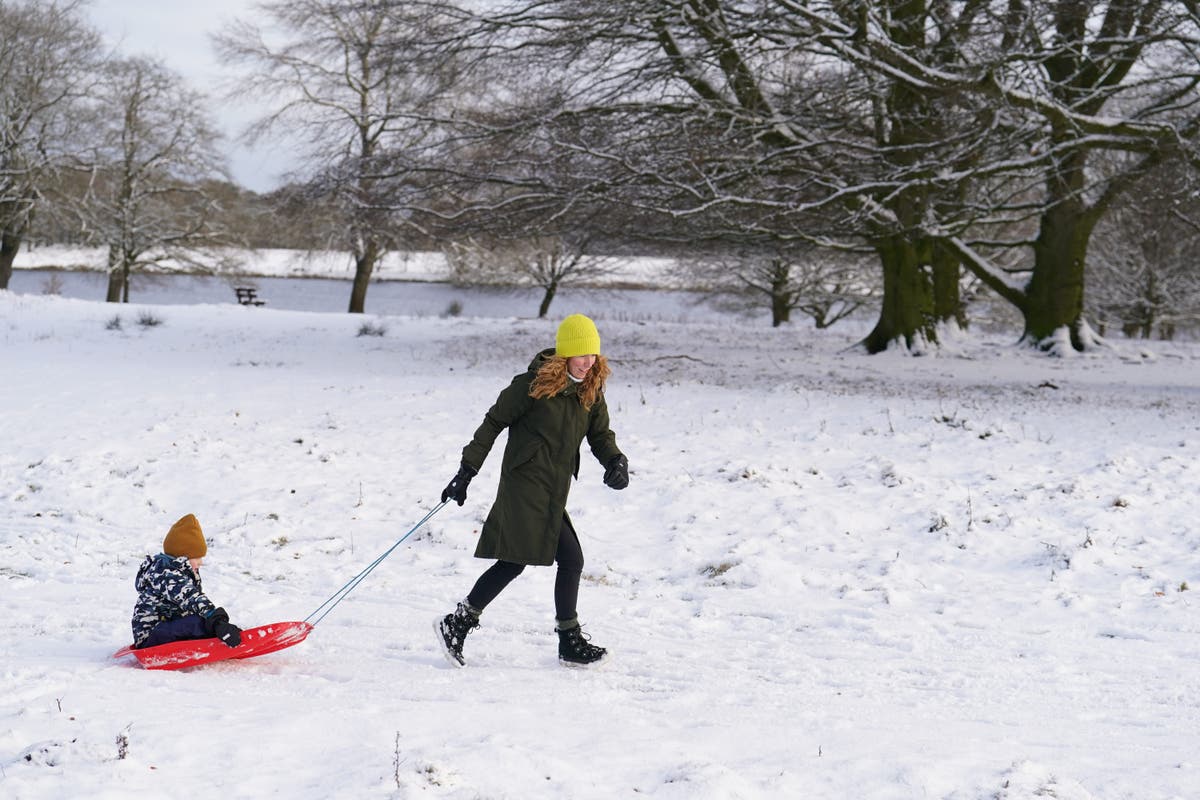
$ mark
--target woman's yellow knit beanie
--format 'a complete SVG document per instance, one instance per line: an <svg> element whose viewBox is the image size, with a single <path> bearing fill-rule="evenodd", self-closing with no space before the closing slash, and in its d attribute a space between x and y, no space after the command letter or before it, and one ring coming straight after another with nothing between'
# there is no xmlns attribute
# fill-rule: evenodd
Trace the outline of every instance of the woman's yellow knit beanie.
<svg viewBox="0 0 1200 800"><path fill-rule="evenodd" d="M176 522L170 529L163 542L163 552L172 557L204 558L207 551L207 545L197 518L192 514L187 514Z"/></svg>
<svg viewBox="0 0 1200 800"><path fill-rule="evenodd" d="M556 355L565 358L587 355L601 355L601 343L599 334L593 320L581 314L572 314L564 319L557 330L556 339Z"/></svg>

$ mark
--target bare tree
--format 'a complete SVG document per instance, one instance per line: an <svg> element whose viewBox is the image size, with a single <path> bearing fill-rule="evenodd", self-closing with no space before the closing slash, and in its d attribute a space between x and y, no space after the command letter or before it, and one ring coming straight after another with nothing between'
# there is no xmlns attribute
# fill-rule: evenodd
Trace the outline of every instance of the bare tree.
<svg viewBox="0 0 1200 800"><path fill-rule="evenodd" d="M883 300L879 323L864 344L873 352L897 341L916 349L936 340L939 318L957 315L958 258L923 230L933 211L962 193L956 185L942 186L937 176L984 151L988 130L960 86L926 91L850 62L836 48L869 3L800 4L782 0L760 3L713 0L616 0L601 5L580 0L514 4L486 19L499 31L495 46L521 67L495 70L501 75L555 75L554 91L542 91L552 102L527 107L526 128L535 146L524 144L500 164L509 183L549 208L552 202L604 202L633 210L649 235L677 242L758 245L771 241L848 245L865 243L876 251L883 268ZM896 4L878 28L894 47L947 65L959 58L953 31L959 20L944 20L920 4ZM551 183L543 161L533 161L531 153L550 153L570 179Z"/></svg>
<svg viewBox="0 0 1200 800"><path fill-rule="evenodd" d="M739 310L770 308L773 328L788 323L794 310L811 318L818 329L824 329L849 316L877 297L879 293L877 273L862 256L808 246L794 245L790 247L763 248L744 250L722 257L704 256L681 260L676 270L682 282L709 296L711 302L721 307Z"/></svg>
<svg viewBox="0 0 1200 800"><path fill-rule="evenodd" d="M941 144L928 152L946 159L944 167L927 171L924 180L944 188L916 228L933 244L933 254L954 259L1020 311L1024 319L1023 341L1053 353L1080 350L1102 344L1083 317L1088 246L1093 230L1111 206L1142 175L1176 153L1190 149L1200 128L1197 85L1200 80L1200 22L1195 4L1154 0L1103 0L1072 2L1005 2L963 4L958 18L940 3L847 4L858 16L807 14L830 53L908 92L970 98L989 140L948 138L939 124ZM953 62L928 58L885 31L909 12L908 28L919 28L922 15L937 13L954 24L937 27L942 41L958 42ZM1121 170L1097 169L1097 159L1107 153L1127 153ZM1016 271L1001 264L1014 248L1023 252L1024 268ZM966 144L980 156L965 161L946 157ZM968 27L961 24L969 10L975 16ZM921 125L919 115L907 122Z"/></svg>
<svg viewBox="0 0 1200 800"><path fill-rule="evenodd" d="M82 19L82 2L31 0L18 1L0 0L0 289L8 288L13 262L27 232L46 180L54 170L62 166L78 145L75 135L79 104L88 93L99 58L99 37Z"/></svg>
<svg viewBox="0 0 1200 800"><path fill-rule="evenodd" d="M879 319L863 345L873 353L897 344L916 350L936 342L940 324L964 320L959 290L961 267L968 269L1023 313L1026 341L1051 351L1095 345L1082 314L1088 239L1098 220L1138 175L1194 140L1197 132L1200 28L1193 3L1133 0L1061 3L994 0L973 3L701 0L546 0L512 4L488 17L513 55L558 76L560 106L529 115L529 130L556 148L575 153L575 178L610 200L645 210L672 233L721 240L806 240L818 244L868 244L880 259L883 289ZM1092 168L1097 152L1133 153L1123 172L1102 175ZM1005 267L1012 251L1022 252L1024 265L1016 274ZM603 127L613 134L597 139L572 134ZM550 193L530 178L528 194Z"/></svg>
<svg viewBox="0 0 1200 800"><path fill-rule="evenodd" d="M1016 150L1008 167L993 161L991 170L1011 170L1013 164L1023 164L1013 175L1037 176L1036 202L1018 191L977 220L973 234L943 240L982 281L1019 309L1025 321L1024 341L1048 351L1083 350L1103 343L1084 319L1089 242L1108 210L1145 174L1192 148L1200 126L1197 85L1200 80L1200 17L1194 4L1156 0L1110 0L1106 2L1041 2L1008 4L1004 18L1002 50L1021 54L979 76L977 91L991 96L1005 118L1019 120L1027 132L1025 151ZM1022 215L1035 222L1033 233L1022 238L988 236L990 224L999 218L1007 223ZM1018 275L996 266L996 253L1015 247L1024 250L1026 266Z"/></svg>
<svg viewBox="0 0 1200 800"><path fill-rule="evenodd" d="M72 206L88 239L107 247L108 302L129 302L131 276L151 265L182 264L201 269L212 269L220 251L202 249L230 242L214 223L217 205L210 192L224 176L224 161L217 148L218 137L205 112L202 96L186 87L182 78L154 59L134 58L109 63L95 97L96 145L91 159L90 176L82 197L73 198Z"/></svg>
<svg viewBox="0 0 1200 800"><path fill-rule="evenodd" d="M593 285L613 275L615 271L615 260L587 252L589 239L542 236L485 243L477 239L451 242L443 247L454 281L463 284L489 283L510 286L531 286L542 289L538 318L544 318L559 290L566 287Z"/></svg>
<svg viewBox="0 0 1200 800"><path fill-rule="evenodd" d="M1123 199L1096 225L1094 254L1087 263L1090 290L1085 310L1102 325L1118 326L1128 336L1171 338L1177 329L1200 326L1200 271L1196 268L1195 255L1200 246L1200 206L1193 195L1195 182L1178 163L1169 164L1151 173L1136 185L1136 195Z"/></svg>
<svg viewBox="0 0 1200 800"><path fill-rule="evenodd" d="M796 153L819 155L826 173L819 203L835 197L859 220L861 236L877 250L883 267L884 291L880 320L864 344L873 353L900 339L910 347L936 340L936 327L955 311L959 266L964 264L1022 312L1025 322L1024 340L1048 350L1083 349L1097 342L1082 317L1087 243L1095 224L1135 177L1196 136L1199 23L1194 5L1161 1L923 3L770 2L754 7L734 1L664 2L652 22L680 77L706 109L730 119L768 147L776 164ZM824 63L850 69L832 96L846 124L840 126L808 78L789 83L786 68L792 53L811 53L815 75ZM991 236L1001 229L1021 230L1020 219L1033 223L1032 235L1003 243L1026 250L1029 266L1021 277L1010 275L979 253L998 249ZM1110 150L1138 154L1123 173L1100 176L1090 166L1096 153ZM740 202L738 196L722 189L701 194L706 205ZM822 165L805 158L792 167L799 175ZM757 192L752 201L786 200Z"/></svg>
<svg viewBox="0 0 1200 800"><path fill-rule="evenodd" d="M252 97L273 107L247 132L252 141L269 134L302 148L307 160L296 183L303 185L309 197L334 210L324 226L329 246L350 251L356 266L348 311L362 314L371 275L382 256L400 243L408 218L401 207L405 174L396 170L397 156L384 167L380 157L419 150L433 137L432 110L454 83L453 57L436 46L446 38L443 30L454 21L445 3L317 0L272 0L255 6L268 22L261 27L240 21L214 40L220 54L249 69L233 96Z"/></svg>

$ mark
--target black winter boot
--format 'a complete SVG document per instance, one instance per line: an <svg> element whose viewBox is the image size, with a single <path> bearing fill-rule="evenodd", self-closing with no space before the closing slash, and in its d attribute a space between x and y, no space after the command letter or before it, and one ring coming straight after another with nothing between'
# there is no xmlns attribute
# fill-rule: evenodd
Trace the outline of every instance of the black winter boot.
<svg viewBox="0 0 1200 800"><path fill-rule="evenodd" d="M556 627L559 638L559 659L561 663L571 666L586 666L597 663L603 660L607 653L606 649L590 644L589 637L583 633L577 619L564 623L559 623Z"/></svg>
<svg viewBox="0 0 1200 800"><path fill-rule="evenodd" d="M464 667L463 645L466 635L473 629L479 626L480 611L471 606L465 600L457 604L456 611L435 621L435 626L442 649L448 661L455 667Z"/></svg>

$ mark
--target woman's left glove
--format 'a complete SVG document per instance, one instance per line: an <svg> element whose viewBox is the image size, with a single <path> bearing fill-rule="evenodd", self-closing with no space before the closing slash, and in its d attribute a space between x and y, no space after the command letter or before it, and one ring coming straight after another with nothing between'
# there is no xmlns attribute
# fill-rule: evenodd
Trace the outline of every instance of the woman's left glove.
<svg viewBox="0 0 1200 800"><path fill-rule="evenodd" d="M607 465L603 480L606 485L616 490L620 490L627 487L629 482L628 471L628 460L623 454L619 454L610 459Z"/></svg>

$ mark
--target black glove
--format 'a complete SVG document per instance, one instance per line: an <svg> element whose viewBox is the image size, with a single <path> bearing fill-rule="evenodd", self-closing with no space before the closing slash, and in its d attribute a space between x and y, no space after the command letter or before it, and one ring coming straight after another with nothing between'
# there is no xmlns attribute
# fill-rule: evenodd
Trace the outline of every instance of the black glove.
<svg viewBox="0 0 1200 800"><path fill-rule="evenodd" d="M628 459L622 454L618 454L609 460L603 479L606 485L616 490L620 490L626 488L629 482L628 471Z"/></svg>
<svg viewBox="0 0 1200 800"><path fill-rule="evenodd" d="M241 644L241 629L225 620L214 624L214 636L231 648L235 648Z"/></svg>
<svg viewBox="0 0 1200 800"><path fill-rule="evenodd" d="M458 472L442 492L441 501L444 503L451 499L455 500L459 506L463 505L467 496L467 487L471 480L478 472L465 462L460 465Z"/></svg>
<svg viewBox="0 0 1200 800"><path fill-rule="evenodd" d="M204 625L210 635L221 640L226 645L232 648L237 647L241 641L241 629L230 623L227 612L219 606L209 615L205 619Z"/></svg>

